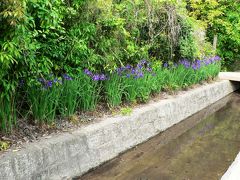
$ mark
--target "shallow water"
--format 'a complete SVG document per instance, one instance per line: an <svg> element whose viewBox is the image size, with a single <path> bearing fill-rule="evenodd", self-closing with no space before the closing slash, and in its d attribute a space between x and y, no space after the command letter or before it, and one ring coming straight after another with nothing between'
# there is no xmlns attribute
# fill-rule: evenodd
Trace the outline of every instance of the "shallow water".
<svg viewBox="0 0 240 180"><path fill-rule="evenodd" d="M187 119L155 137L131 150L108 162L98 168L79 178L73 178L76 179L86 179L103 180L107 179L126 180L211 180L220 179L238 153L240 149L240 94L234 93Z"/></svg>

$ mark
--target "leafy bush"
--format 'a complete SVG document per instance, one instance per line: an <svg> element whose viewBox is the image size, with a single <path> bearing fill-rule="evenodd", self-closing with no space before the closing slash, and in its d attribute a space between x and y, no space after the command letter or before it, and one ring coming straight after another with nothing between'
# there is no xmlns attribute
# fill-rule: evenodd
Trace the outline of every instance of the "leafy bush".
<svg viewBox="0 0 240 180"><path fill-rule="evenodd" d="M99 100L105 100L113 107L125 102L147 101L152 93L157 93L164 89L179 89L190 84L197 83L199 76L203 77L205 70L197 71L179 66L162 67L162 62L177 63L179 59L187 58L191 61L212 53L199 50L201 46L210 49L205 41L200 44L194 34L198 22L188 16L185 5L176 1L161 1L155 0L145 1L133 0L114 1L96 0L77 1L47 0L24 0L18 1L6 0L0 3L0 53L0 98L0 120L2 130L11 130L16 121L16 104L22 104L17 112L24 115L28 110L36 123L53 123L57 115L70 116L79 110L81 111L94 110ZM218 70L213 64L211 72L206 71L209 78L215 75ZM19 90L19 84L23 79L25 83L25 89ZM121 75L117 75L114 70L122 66ZM138 63L138 59L149 59L149 62L142 61ZM130 68L123 65L130 64ZM101 73L107 73L107 77ZM22 97L22 93L28 95ZM39 78L40 82L35 80Z"/></svg>
<svg viewBox="0 0 240 180"><path fill-rule="evenodd" d="M188 3L188 8L189 14L193 17L198 20L207 27L207 35L208 41L213 42L214 36L218 36L217 51L218 55L223 58L223 65L227 68L231 68L239 60L240 56L239 54L240 42L239 38L240 34L239 27L240 29L240 16L239 11L240 9L239 2L234 0L230 0L226 1L222 0L218 1L219 0L205 1L201 0L201 1L190 0ZM240 69L237 66L236 69Z"/></svg>
<svg viewBox="0 0 240 180"><path fill-rule="evenodd" d="M44 76L53 72L57 74L67 73L71 74L77 69L89 68L92 70L101 70L103 69L111 71L120 65L127 64L136 64L137 60L145 58L167 60L176 60L186 55L180 54L185 51L179 49L180 40L188 39L187 43L191 43L191 33L192 24L188 25L189 32L184 30L185 26L183 22L188 18L184 12L185 7L176 3L172 3L167 1L159 2L153 0L149 1L89 1L64 1L58 0L54 1L44 0L37 1L27 0L17 2L8 0L1 3L0 16L1 24L5 24L0 29L0 61L1 65L0 76L1 77L0 86L5 88L5 84L11 82L14 90L20 78L27 78L34 82L35 77L39 77ZM187 53L194 57L193 49L189 49ZM170 24L167 18L172 18L174 21ZM185 49L189 46L185 43Z"/></svg>

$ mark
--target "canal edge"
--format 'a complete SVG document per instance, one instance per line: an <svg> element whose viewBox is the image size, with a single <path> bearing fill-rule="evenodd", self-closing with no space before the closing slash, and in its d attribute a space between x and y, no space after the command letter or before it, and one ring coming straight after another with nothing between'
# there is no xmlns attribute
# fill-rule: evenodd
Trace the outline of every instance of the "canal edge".
<svg viewBox="0 0 240 180"><path fill-rule="evenodd" d="M39 142L35 143L29 143L25 148L15 152L8 152L0 156L0 179L67 179L74 176L79 176L91 169L115 157L119 154L145 141L199 111L214 103L239 88L239 85L234 84L227 80L205 85L188 91L176 97L152 103L142 107L135 108L130 116L118 116L105 119L99 122L85 127L70 133L60 134L48 139L43 139Z"/></svg>

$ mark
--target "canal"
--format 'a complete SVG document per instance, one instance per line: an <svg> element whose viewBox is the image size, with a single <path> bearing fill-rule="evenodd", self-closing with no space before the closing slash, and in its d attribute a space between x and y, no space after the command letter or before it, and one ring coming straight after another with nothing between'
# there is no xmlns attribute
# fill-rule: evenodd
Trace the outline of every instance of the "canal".
<svg viewBox="0 0 240 180"><path fill-rule="evenodd" d="M144 143L120 155L114 159L91 171L81 177L77 177L73 179L86 180L214 180L220 179L235 158L240 150L240 96L238 93L234 93L199 112L178 124L170 128Z"/></svg>

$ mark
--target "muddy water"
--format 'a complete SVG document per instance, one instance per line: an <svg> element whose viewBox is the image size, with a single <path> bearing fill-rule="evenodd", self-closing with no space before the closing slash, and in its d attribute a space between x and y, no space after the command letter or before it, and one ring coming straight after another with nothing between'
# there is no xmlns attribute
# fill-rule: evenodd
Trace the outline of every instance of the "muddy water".
<svg viewBox="0 0 240 180"><path fill-rule="evenodd" d="M73 179L100 180L173 180L212 180L219 179L225 172L240 150L240 95L235 93L203 110L155 137L116 158L83 176Z"/></svg>

